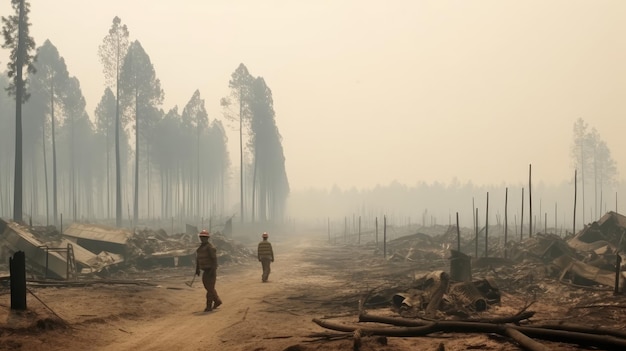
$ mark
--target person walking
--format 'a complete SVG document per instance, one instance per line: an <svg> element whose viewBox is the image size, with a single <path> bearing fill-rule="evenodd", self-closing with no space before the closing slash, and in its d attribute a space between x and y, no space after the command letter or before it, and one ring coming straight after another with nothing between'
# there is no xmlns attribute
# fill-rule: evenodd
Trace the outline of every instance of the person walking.
<svg viewBox="0 0 626 351"><path fill-rule="evenodd" d="M258 260L262 263L262 268L263 272L262 277L262 282L267 282L270 272L270 266L271 262L274 262L274 255L271 243L268 240L268 233L264 232L262 235L262 241L258 244L258 248L257 252L258 256Z"/></svg>
<svg viewBox="0 0 626 351"><path fill-rule="evenodd" d="M207 230L202 230L198 235L201 241L200 245L196 251L196 276L199 276L201 270L203 271L202 276L202 281L206 291L206 305L205 312L211 311L221 305L222 301L219 297L215 288L216 280L216 272L218 265L216 248L213 244L209 242L210 234Z"/></svg>

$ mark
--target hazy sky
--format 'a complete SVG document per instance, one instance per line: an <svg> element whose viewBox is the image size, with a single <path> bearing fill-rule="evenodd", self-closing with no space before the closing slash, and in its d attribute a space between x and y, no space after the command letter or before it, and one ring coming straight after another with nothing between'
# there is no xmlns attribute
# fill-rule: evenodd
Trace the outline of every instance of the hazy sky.
<svg viewBox="0 0 626 351"><path fill-rule="evenodd" d="M165 93L164 109L185 105L195 90L199 89L212 119L221 118L219 99L228 94L229 75L243 61L254 76L263 76L273 92L277 123L283 138L289 180L293 190L315 187L372 187L395 180L411 185L421 181L448 183L454 178L479 184L519 183L527 180L529 163L533 163L533 180L554 183L573 178L570 151L573 123L579 117L598 130L618 164L621 179L626 179L626 1L504 1L500 0L412 1L296 1L88 0L31 0L31 33L38 46L49 38L65 59L71 75L79 77L90 115L104 92L104 80L97 50L117 14L129 28L131 40L139 39L152 61ZM232 163L238 164L236 132L230 134ZM9 0L0 5L2 15L10 14ZM5 67L7 51L3 50L1 62Z"/></svg>

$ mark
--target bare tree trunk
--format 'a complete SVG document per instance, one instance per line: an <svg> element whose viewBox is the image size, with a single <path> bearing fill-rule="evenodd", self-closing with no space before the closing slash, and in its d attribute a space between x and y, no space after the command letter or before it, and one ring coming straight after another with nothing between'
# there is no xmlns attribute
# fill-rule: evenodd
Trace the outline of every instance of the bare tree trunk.
<svg viewBox="0 0 626 351"><path fill-rule="evenodd" d="M240 110L239 115L240 129L239 127L240 155L240 220L242 224L244 221L244 178L243 157L243 151L242 134L243 122L242 118L243 118L242 114L243 110L243 103L241 99L242 88L240 86L239 96Z"/></svg>
<svg viewBox="0 0 626 351"><path fill-rule="evenodd" d="M139 198L139 155L140 151L139 138L139 115L138 90L135 86L135 163L134 196L133 219L134 224L138 222Z"/></svg>
<svg viewBox="0 0 626 351"><path fill-rule="evenodd" d="M575 170L574 192L574 196L573 215L573 230L572 234L576 234L576 212L577 192L577 170Z"/></svg>
<svg viewBox="0 0 626 351"><path fill-rule="evenodd" d="M529 165L529 237L532 237L532 233L533 229L532 224L532 194L531 181L531 177L532 165Z"/></svg>
<svg viewBox="0 0 626 351"><path fill-rule="evenodd" d="M47 164L46 149L45 126L45 122L42 129L42 134L43 156L44 171L45 193L45 199L46 205L45 203L46 219L46 226L50 225L49 224L49 196L48 183Z"/></svg>
<svg viewBox="0 0 626 351"><path fill-rule="evenodd" d="M18 42L16 62L16 115L15 154L14 185L14 200L13 217L14 221L19 222L23 221L23 169L22 130L22 103L24 92L24 85L22 76L25 52L24 43L24 27L26 24L24 18L25 14L24 5L25 0L21 0L19 5Z"/></svg>

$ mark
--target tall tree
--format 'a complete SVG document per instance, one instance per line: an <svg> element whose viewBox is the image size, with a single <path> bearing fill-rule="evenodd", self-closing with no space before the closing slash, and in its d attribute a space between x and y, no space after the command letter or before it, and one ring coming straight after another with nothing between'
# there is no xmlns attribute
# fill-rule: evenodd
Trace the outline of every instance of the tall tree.
<svg viewBox="0 0 626 351"><path fill-rule="evenodd" d="M580 169L582 190L582 221L585 222L585 176L589 167L590 158L590 153L587 147L588 142L587 141L588 135L587 131L588 125L582 118L578 118L575 123L573 128L574 136L573 145L571 150L575 168Z"/></svg>
<svg viewBox="0 0 626 351"><path fill-rule="evenodd" d="M281 141L281 137L275 122L275 114L273 103L272 93L261 76L254 80L252 87L250 105L252 116L251 124L252 138L251 142L254 156L254 171L253 180L254 188L259 184L259 195L256 199L256 190L253 190L253 209L258 201L259 209L259 216L262 221L270 220L279 220L283 217L287 198L289 191L289 186L285 168L285 159Z"/></svg>
<svg viewBox="0 0 626 351"><path fill-rule="evenodd" d="M152 151L154 162L158 165L162 188L161 189L161 212L164 217L170 217L175 214L175 210L174 206L180 206L179 198L176 196L173 184L173 179L177 173L181 160L183 160L188 149L182 147L187 139L182 132L182 122L177 105L167 112L163 118L156 124L154 133L155 135Z"/></svg>
<svg viewBox="0 0 626 351"><path fill-rule="evenodd" d="M68 82L66 91L64 92L63 99L64 111L66 115L61 131L64 138L64 150L68 159L67 168L69 175L67 178L69 192L66 192L70 212L75 222L85 210L84 206L79 206L82 196L82 202L89 202L91 197L92 188L88 184L92 177L86 176L91 169L90 154L89 150L93 147L92 139L93 131L93 127L85 109L86 103L77 78L71 77Z"/></svg>
<svg viewBox="0 0 626 351"><path fill-rule="evenodd" d="M56 142L56 123L55 112L61 108L62 98L67 87L69 79L69 74L64 59L60 56L56 47L47 39L42 46L37 49L37 61L35 65L37 73L32 75L31 82L31 86L34 94L40 95L44 108L50 119L50 135L52 147L52 190L53 194L52 198L53 222L56 227L58 223L57 165Z"/></svg>
<svg viewBox="0 0 626 351"><path fill-rule="evenodd" d="M203 99L201 99L199 90L196 90L189 101L184 108L181 116L182 118L183 126L196 135L196 144L194 149L196 156L195 167L190 167L190 170L196 169L196 191L193 192L196 200L195 209L196 218L200 213L200 164L201 160L200 156L201 146L200 137L205 132L209 125L208 114L205 107L205 103ZM192 192L190 193L190 201L191 199Z"/></svg>
<svg viewBox="0 0 626 351"><path fill-rule="evenodd" d="M225 114L228 119L237 119L239 123L240 164L240 221L243 223L245 219L244 212L244 171L243 138L243 132L244 128L248 123L250 119L250 96L251 86L254 78L249 72L245 65L242 62L231 75L229 86L231 90L230 96L221 99L221 104L228 112ZM238 103L238 114L230 113L234 103Z"/></svg>
<svg viewBox="0 0 626 351"><path fill-rule="evenodd" d="M149 117L156 115L150 112L155 110L162 104L164 95L160 85L160 81L156 77L154 68L149 57L141 45L139 41L134 41L129 48L123 63L121 71L120 89L121 95L121 104L125 115L134 115L135 125L135 165L134 196L133 217L135 224L138 220L139 206L139 163L140 147L139 138L142 125L148 128L151 128L150 124L154 125Z"/></svg>
<svg viewBox="0 0 626 351"><path fill-rule="evenodd" d="M103 42L99 48L99 55L101 60L106 81L109 87L115 85L116 97L115 138L116 185L116 223L117 227L121 227L122 223L122 206L120 156L120 129L122 128L120 120L120 73L123 59L126 55L129 44L129 32L126 25L121 25L121 19L116 16L109 31L108 35L104 37Z"/></svg>
<svg viewBox="0 0 626 351"><path fill-rule="evenodd" d="M16 104L15 149L14 190L14 198L13 219L16 221L23 221L22 174L23 169L22 160L22 104L28 99L28 95L26 91L27 82L23 80L23 68L26 67L28 72L34 72L34 67L32 64L34 57L30 54L35 47L35 43L33 38L29 36L29 29L30 25L28 15L30 11L30 4L25 0L11 0L11 4L16 14L6 17L2 16L4 43L1 47L11 50L8 66L8 76L13 79L8 88L10 94L15 96Z"/></svg>
<svg viewBox="0 0 626 351"><path fill-rule="evenodd" d="M585 139L587 147L591 154L591 158L590 162L593 170L594 194L594 215L596 218L600 216L598 206L602 211L602 193L604 186L609 186L615 184L617 173L616 162L612 159L610 151L605 141L604 142L596 128L592 128L590 132L587 134Z"/></svg>
<svg viewBox="0 0 626 351"><path fill-rule="evenodd" d="M582 215L583 223L585 223L585 213L587 209L585 207L585 185L587 181L593 180L594 202L593 206L596 218L600 215L598 212L598 207L602 208L602 194L605 186L611 186L616 184L617 172L616 162L612 159L610 151L606 143L602 139L598 131L594 127L588 132L588 125L581 117L574 123L574 139L572 149L572 156L576 168L580 170L582 189L582 207L583 211Z"/></svg>
<svg viewBox="0 0 626 351"><path fill-rule="evenodd" d="M107 87L102 97L95 110L95 116L96 130L99 135L101 135L101 139L104 139L104 147L106 155L106 209L106 217L110 219L110 211L111 207L110 202L110 156L111 146L110 141L115 129L115 119L116 99L114 93Z"/></svg>

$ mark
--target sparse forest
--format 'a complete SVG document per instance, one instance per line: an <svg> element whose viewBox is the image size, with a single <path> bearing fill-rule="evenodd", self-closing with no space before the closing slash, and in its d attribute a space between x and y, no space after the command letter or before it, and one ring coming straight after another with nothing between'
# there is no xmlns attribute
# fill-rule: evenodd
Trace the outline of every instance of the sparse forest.
<svg viewBox="0 0 626 351"><path fill-rule="evenodd" d="M283 221L289 188L281 139L276 123L271 90L262 78L248 75L245 82L230 83L242 108L237 116L242 137L241 158L241 214L228 203L228 187L240 181L232 178L225 126L218 116L209 116L199 90L195 91L181 112L176 106L165 110L163 106L164 91L149 55L138 40L131 40L129 28L116 16L100 45L96 44L106 80L101 99L92 113L86 110L86 102L81 90L79 78L74 76L50 38L37 47L33 38L28 37L28 1L13 0L15 15L3 17L4 48L12 50L8 70L0 79L0 85L5 88L0 95L0 191L0 216L22 221L58 226L61 221L98 221L118 226L130 226L157 219L198 222L203 219L237 216L248 221ZM226 117L232 119L236 117L225 112Z"/></svg>

